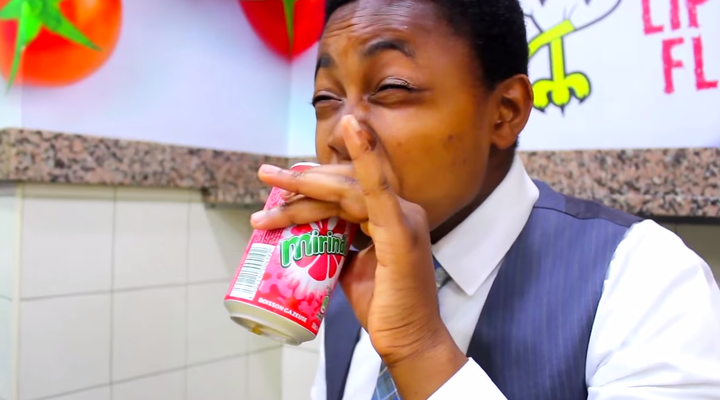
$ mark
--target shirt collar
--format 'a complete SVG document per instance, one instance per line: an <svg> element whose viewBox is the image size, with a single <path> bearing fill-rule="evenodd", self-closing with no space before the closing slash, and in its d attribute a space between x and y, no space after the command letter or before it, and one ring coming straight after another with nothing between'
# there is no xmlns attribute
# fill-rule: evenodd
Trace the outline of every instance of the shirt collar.
<svg viewBox="0 0 720 400"><path fill-rule="evenodd" d="M527 174L521 160L516 156L508 173L501 183L479 207L458 226L432 247L433 254L455 283L468 295L473 295L490 274L500 263L523 229L539 196L539 190Z"/></svg>

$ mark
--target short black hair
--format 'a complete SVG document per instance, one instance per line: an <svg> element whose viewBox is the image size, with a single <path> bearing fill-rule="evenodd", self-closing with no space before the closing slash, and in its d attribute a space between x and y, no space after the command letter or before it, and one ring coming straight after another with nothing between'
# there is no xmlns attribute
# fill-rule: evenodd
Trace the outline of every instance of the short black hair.
<svg viewBox="0 0 720 400"><path fill-rule="evenodd" d="M528 45L524 15L519 0L421 0L433 3L440 15L456 33L469 42L482 69L483 83L491 89L495 88L501 82L517 74L528 74ZM343 6L351 3L357 0L326 0L325 17L325 24L333 13Z"/></svg>

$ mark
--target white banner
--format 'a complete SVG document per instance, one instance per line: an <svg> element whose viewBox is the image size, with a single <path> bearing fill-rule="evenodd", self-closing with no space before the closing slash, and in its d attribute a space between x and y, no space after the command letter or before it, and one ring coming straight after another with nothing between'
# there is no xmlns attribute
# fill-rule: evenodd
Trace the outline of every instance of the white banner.
<svg viewBox="0 0 720 400"><path fill-rule="evenodd" d="M522 150L613 148L702 147L720 147L720 0L521 0L526 14L531 55L530 75L535 95L535 110L520 142Z"/></svg>

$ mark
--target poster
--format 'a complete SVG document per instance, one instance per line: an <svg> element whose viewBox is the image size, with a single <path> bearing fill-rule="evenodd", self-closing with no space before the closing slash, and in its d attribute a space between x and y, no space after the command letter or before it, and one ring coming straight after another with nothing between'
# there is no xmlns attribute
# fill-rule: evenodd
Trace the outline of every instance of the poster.
<svg viewBox="0 0 720 400"><path fill-rule="evenodd" d="M299 0L291 7L279 0L245 3L240 0L214 1L178 0L63 0L55 13L73 23L79 32L59 31L52 34L50 18L26 50L25 84L19 75L10 92L6 92L20 13L9 4L52 4L54 0L0 0L4 66L1 71L0 125L9 126L277 155L305 156L314 154L315 117L310 103L317 47L313 40L321 29L320 0ZM529 71L535 94L535 108L520 141L520 150L689 147L720 147L720 0L521 0L526 16L530 50ZM41 62L50 47L78 55L75 63L63 65ZM287 23L290 10L296 17Z"/></svg>
<svg viewBox="0 0 720 400"><path fill-rule="evenodd" d="M522 150L543 150L613 148L719 147L720 138L720 0L521 0L526 16L531 57L529 64L535 99L531 120L521 138L520 145Z"/></svg>

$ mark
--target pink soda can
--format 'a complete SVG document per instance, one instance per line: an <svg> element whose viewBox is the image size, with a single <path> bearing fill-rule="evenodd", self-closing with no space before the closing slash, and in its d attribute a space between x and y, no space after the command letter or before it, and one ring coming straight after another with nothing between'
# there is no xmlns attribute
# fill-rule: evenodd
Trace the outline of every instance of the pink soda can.
<svg viewBox="0 0 720 400"><path fill-rule="evenodd" d="M337 282L358 226L338 218L331 218L317 222L269 231L254 230L239 267L224 299L224 304L232 320L254 333L286 344L297 345L312 340L316 337L329 303L331 294ZM269 209L282 203L281 191L273 187L263 209ZM292 171L303 171L319 164L303 162L291 166Z"/></svg>

